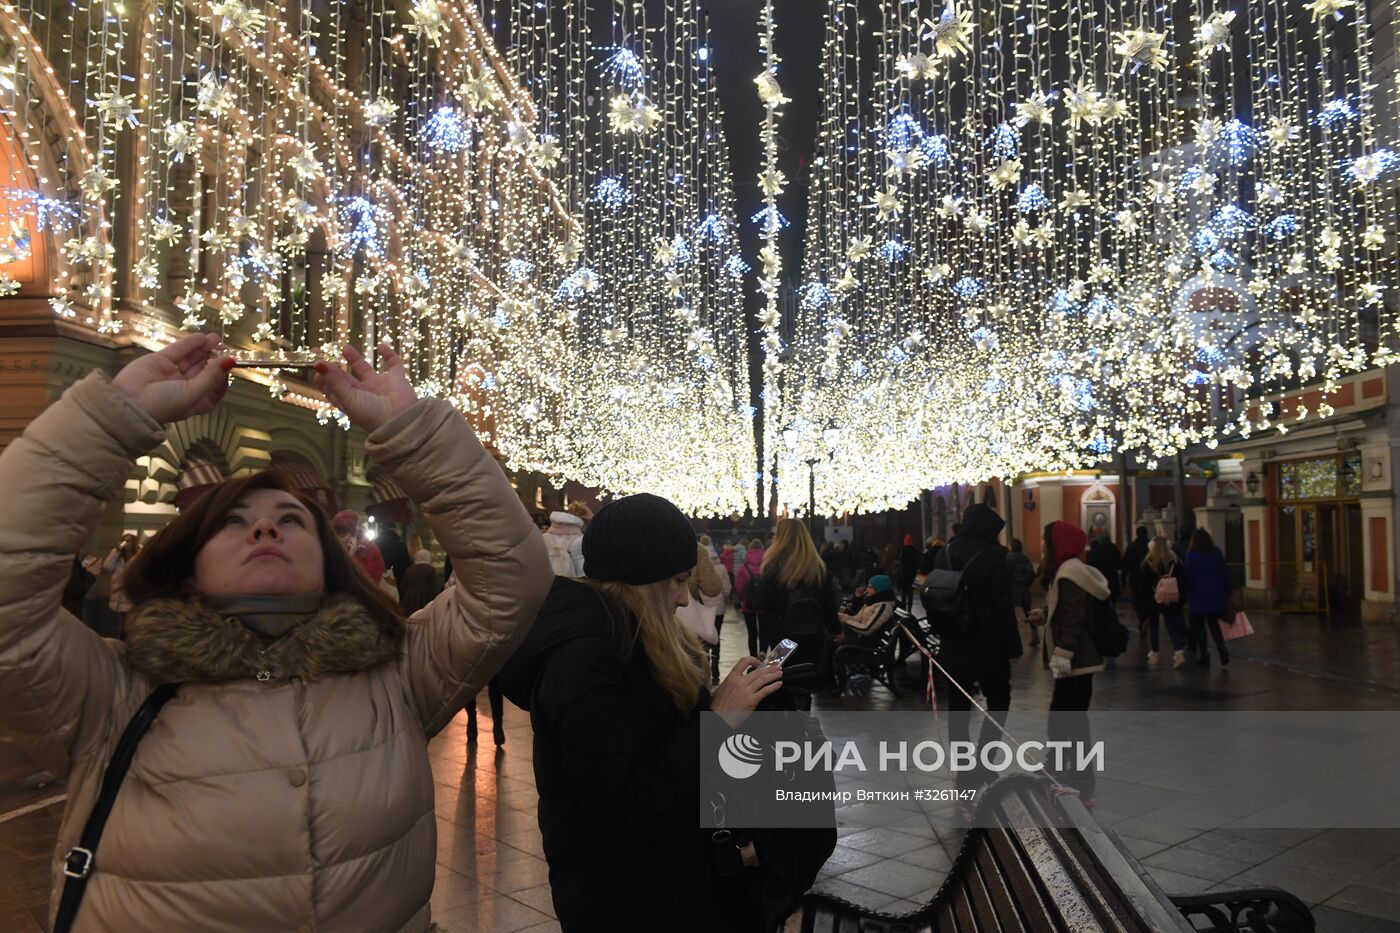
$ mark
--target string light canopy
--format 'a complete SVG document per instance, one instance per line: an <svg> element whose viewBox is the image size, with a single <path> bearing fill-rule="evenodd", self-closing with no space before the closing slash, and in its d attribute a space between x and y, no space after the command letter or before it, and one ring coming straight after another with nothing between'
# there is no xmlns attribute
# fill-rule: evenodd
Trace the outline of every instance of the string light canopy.
<svg viewBox="0 0 1400 933"><path fill-rule="evenodd" d="M215 330L230 341L294 363L346 343L391 343L411 360L419 391L451 398L512 465L618 492L660 491L694 514L726 514L750 505L754 442L739 328L739 257L724 139L707 62L708 37L692 12L647 25L643 11L619 3L612 54L591 46L584 3L535 5L507 62L475 2L260 3L256 0L156 0L129 10L115 0L28 1L0 12L10 63L3 91L11 128L33 181L5 195L15 261L31 255L35 236L51 238L58 261L44 284L54 312L116 339L161 346L183 330ZM345 417L314 396L293 392L273 369L264 376L274 396L313 408L323 423L349 426ZM15 293L20 283L0 274L0 292Z"/></svg>
<svg viewBox="0 0 1400 933"><path fill-rule="evenodd" d="M794 511L806 510L807 460L816 459L816 509L827 514L897 507L939 483L1088 466L1124 451L1151 463L1190 444L1289 424L1237 414L1239 393L1271 384L1321 380L1325 400L1312 417L1327 416L1326 394L1344 373L1392 361L1396 335L1388 290L1395 284L1393 150L1380 140L1380 113L1394 113L1393 89L1373 80L1373 34L1363 4L1258 0L1240 8L1100 0L1066 7L1029 0L992 5L924 0L831 0L823 57L824 113L813 174L800 304L778 417L798 440L777 448L778 501ZM844 441L827 466L820 425L835 420Z"/></svg>

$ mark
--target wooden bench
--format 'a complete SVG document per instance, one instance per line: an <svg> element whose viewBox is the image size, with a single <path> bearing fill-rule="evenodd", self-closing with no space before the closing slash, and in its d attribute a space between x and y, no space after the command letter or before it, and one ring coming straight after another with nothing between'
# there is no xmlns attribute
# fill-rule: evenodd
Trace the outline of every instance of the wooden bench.
<svg viewBox="0 0 1400 933"><path fill-rule="evenodd" d="M1014 774L999 780L982 794L975 828L970 829L948 876L928 906L901 916L865 909L837 897L814 892L805 897L799 926L790 921L786 929L810 933L1111 933L1313 933L1314 921L1305 904L1285 892L1266 888L1171 899L1110 830L1100 825L1075 795L1050 796L1048 779Z"/></svg>

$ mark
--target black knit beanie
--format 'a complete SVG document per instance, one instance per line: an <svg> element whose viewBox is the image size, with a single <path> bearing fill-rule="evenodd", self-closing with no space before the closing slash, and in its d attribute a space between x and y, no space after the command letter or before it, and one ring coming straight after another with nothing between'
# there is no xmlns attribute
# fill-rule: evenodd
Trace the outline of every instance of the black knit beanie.
<svg viewBox="0 0 1400 933"><path fill-rule="evenodd" d="M641 493L614 500L604 505L594 516L583 535L584 575L590 579L640 585L656 583L691 569L697 563L697 537L691 524L675 505L662 497Z"/></svg>

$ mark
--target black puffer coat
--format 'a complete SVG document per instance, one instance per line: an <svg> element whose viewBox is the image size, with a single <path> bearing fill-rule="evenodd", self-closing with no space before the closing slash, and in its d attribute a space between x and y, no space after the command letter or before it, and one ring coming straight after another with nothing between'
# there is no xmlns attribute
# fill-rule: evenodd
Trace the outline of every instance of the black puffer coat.
<svg viewBox="0 0 1400 933"><path fill-rule="evenodd" d="M657 682L640 643L634 645L635 620L587 584L558 577L529 636L498 677L504 693L514 703L530 712L534 735L534 768L539 799L539 819L557 917L564 932L597 931L610 933L744 931L754 918L743 896L717 879L706 833L700 829L700 712L709 708L710 694L703 689L694 708L682 716Z"/></svg>
<svg viewBox="0 0 1400 933"><path fill-rule="evenodd" d="M936 567L962 571L975 605L975 623L966 638L944 636L942 650L946 653L971 653L1018 658L1023 652L1015 616L1013 597L1013 577L1006 558L1007 550L997 541L1005 522L996 512L984 504L976 503L965 509L959 534L951 540L939 555ZM974 562L974 558L984 551L988 552Z"/></svg>

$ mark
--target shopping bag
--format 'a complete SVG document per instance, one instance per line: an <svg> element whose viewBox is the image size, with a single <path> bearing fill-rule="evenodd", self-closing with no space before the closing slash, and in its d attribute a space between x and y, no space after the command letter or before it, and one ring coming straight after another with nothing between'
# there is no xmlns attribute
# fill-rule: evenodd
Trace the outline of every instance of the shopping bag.
<svg viewBox="0 0 1400 933"><path fill-rule="evenodd" d="M1224 639L1231 640L1242 638L1254 634L1254 630L1245 612L1239 611L1234 613L1232 621L1222 624L1221 628Z"/></svg>

